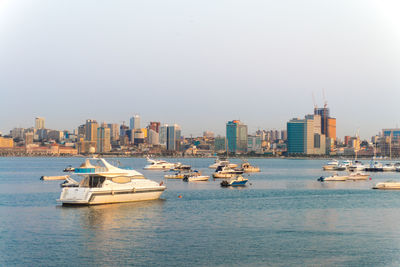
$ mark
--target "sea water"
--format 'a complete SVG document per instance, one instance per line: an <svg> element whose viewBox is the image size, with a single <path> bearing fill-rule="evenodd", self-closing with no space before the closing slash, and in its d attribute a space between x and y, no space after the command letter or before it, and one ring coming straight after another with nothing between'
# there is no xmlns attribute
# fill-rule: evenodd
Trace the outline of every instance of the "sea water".
<svg viewBox="0 0 400 267"><path fill-rule="evenodd" d="M400 266L400 191L380 191L371 189L375 183L388 180L400 180L400 173L371 173L372 180L351 182L318 182L317 177L330 175L321 168L325 161L316 160L266 159L250 159L249 162L260 167L262 172L250 175L248 185L243 188L220 188L220 180L188 183L178 180L163 181L167 187L160 200L153 201L83 207L64 207L55 201L60 195L60 181L42 181L38 179L43 175L60 175L67 165L78 166L83 162L83 158L0 158L0 266L119 266L123 265L140 266ZM144 158L118 158L109 161L139 170L149 179L161 182L166 172L141 170L147 164ZM213 170L206 168L213 163L213 159L170 159L191 165L207 174L211 174ZM240 163L239 159L232 162Z"/></svg>

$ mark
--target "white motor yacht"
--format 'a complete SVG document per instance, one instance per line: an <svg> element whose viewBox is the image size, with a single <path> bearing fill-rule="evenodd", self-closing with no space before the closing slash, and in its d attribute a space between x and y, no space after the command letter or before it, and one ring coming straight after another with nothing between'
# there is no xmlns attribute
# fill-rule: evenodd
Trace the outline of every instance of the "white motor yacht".
<svg viewBox="0 0 400 267"><path fill-rule="evenodd" d="M385 182L377 183L373 188L373 189L388 190L400 190L400 182L390 181Z"/></svg>
<svg viewBox="0 0 400 267"><path fill-rule="evenodd" d="M341 171L347 170L347 169L353 165L351 160L345 160L337 166L336 170Z"/></svg>
<svg viewBox="0 0 400 267"><path fill-rule="evenodd" d="M228 160L224 159L217 158L213 164L208 167L212 169L216 169L220 166L227 166L231 168L235 168L239 165L232 163L231 164Z"/></svg>
<svg viewBox="0 0 400 267"><path fill-rule="evenodd" d="M173 169L178 165L175 163L170 163L164 160L155 160L148 158L147 157L147 161L151 164L149 164L144 167L144 170L168 170Z"/></svg>
<svg viewBox="0 0 400 267"><path fill-rule="evenodd" d="M322 167L324 171L325 170L327 171L336 170L339 164L340 163L336 160L332 160Z"/></svg>
<svg viewBox="0 0 400 267"><path fill-rule="evenodd" d="M230 178L235 177L240 174L243 174L244 171L242 170L234 169L227 166L219 166L216 170L213 175L214 178Z"/></svg>
<svg viewBox="0 0 400 267"><path fill-rule="evenodd" d="M62 204L77 205L85 205L102 204L126 202L150 200L158 199L166 188L161 184L147 179L140 173L134 170L121 169L110 164L102 158L98 159L102 166L96 165L92 165L88 159L85 164L80 167L75 169L75 174L83 176L77 187L63 187L59 200Z"/></svg>
<svg viewBox="0 0 400 267"><path fill-rule="evenodd" d="M384 171L396 171L396 167L395 164L391 163L388 163L386 164L382 167L383 172Z"/></svg>
<svg viewBox="0 0 400 267"><path fill-rule="evenodd" d="M348 168L349 171L355 171L355 172L359 171L363 171L369 166L364 165L363 163L359 161L355 161L354 164L353 164L350 166Z"/></svg>

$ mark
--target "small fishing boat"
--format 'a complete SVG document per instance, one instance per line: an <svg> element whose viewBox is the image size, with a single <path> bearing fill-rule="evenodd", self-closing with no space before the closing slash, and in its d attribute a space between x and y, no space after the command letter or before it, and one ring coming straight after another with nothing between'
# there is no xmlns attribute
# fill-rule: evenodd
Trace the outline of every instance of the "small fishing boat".
<svg viewBox="0 0 400 267"><path fill-rule="evenodd" d="M223 187L234 186L245 186L248 181L248 179L243 177L243 176L240 175L235 178L237 179L226 180L222 181L220 185Z"/></svg>
<svg viewBox="0 0 400 267"><path fill-rule="evenodd" d="M351 171L355 171L355 172L359 171L363 171L369 166L364 165L363 163L359 161L355 161L355 163L347 168L349 169L347 170Z"/></svg>
<svg viewBox="0 0 400 267"><path fill-rule="evenodd" d="M245 173L260 172L260 168L259 167L250 165L250 163L246 162L244 162L241 166L241 168L244 172Z"/></svg>
<svg viewBox="0 0 400 267"><path fill-rule="evenodd" d="M321 168L323 168L323 170L327 171L336 170L339 164L339 161L335 160L331 160L333 161L330 161L325 165Z"/></svg>
<svg viewBox="0 0 400 267"><path fill-rule="evenodd" d="M368 174L361 172L353 172L348 175L348 180L367 180L369 178L369 174Z"/></svg>
<svg viewBox="0 0 400 267"><path fill-rule="evenodd" d="M197 171L195 171L190 174L184 176L183 181L187 182L202 181L208 181L210 177L211 176L202 175L201 172Z"/></svg>
<svg viewBox="0 0 400 267"><path fill-rule="evenodd" d="M390 181L385 182L377 183L373 188L373 189L388 190L400 190L400 182Z"/></svg>
<svg viewBox="0 0 400 267"><path fill-rule="evenodd" d="M323 177L321 176L320 178L316 179L321 182L330 181L344 181L348 180L348 176L339 176L338 174L334 174L334 175L327 177Z"/></svg>
<svg viewBox="0 0 400 267"><path fill-rule="evenodd" d="M164 178L169 179L183 179L186 174L187 176L188 172L176 171L178 172L176 172L173 174L164 175Z"/></svg>

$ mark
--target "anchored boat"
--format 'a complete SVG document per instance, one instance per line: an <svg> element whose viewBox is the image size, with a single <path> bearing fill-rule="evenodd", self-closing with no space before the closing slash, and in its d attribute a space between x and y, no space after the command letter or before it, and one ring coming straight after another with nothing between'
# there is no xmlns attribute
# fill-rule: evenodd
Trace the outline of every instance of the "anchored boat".
<svg viewBox="0 0 400 267"><path fill-rule="evenodd" d="M147 179L140 173L134 170L121 169L112 165L100 157L99 162L103 165L92 165L88 159L81 167L75 169L75 174L79 175L84 177L77 187L63 187L59 200L62 204L77 205L87 205L139 201L158 199L166 188L165 186L154 181Z"/></svg>

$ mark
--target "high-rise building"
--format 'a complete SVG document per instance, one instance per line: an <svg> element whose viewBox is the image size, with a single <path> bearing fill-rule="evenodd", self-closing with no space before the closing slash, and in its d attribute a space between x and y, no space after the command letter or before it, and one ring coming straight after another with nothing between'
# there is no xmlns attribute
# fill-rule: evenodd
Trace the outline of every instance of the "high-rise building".
<svg viewBox="0 0 400 267"><path fill-rule="evenodd" d="M260 135L249 135L248 138L248 151L250 152L254 152L261 153L262 151L262 136Z"/></svg>
<svg viewBox="0 0 400 267"><path fill-rule="evenodd" d="M179 125L175 124L167 127L167 135L166 146L167 150L174 151L179 151L180 149L181 129Z"/></svg>
<svg viewBox="0 0 400 267"><path fill-rule="evenodd" d="M99 126L96 120L94 120L88 119L87 121L86 119L85 132L85 140L89 141L93 141L96 142L97 140L97 130Z"/></svg>
<svg viewBox="0 0 400 267"><path fill-rule="evenodd" d="M287 124L288 154L325 154L326 147L325 135L321 134L319 125L320 117L319 115L306 115L304 120L296 119L297 118L290 120Z"/></svg>
<svg viewBox="0 0 400 267"><path fill-rule="evenodd" d="M326 136L335 140L336 140L336 118L328 118L327 121L327 132Z"/></svg>
<svg viewBox="0 0 400 267"><path fill-rule="evenodd" d="M225 137L217 136L214 141L214 149L217 153L218 152L226 151L226 139Z"/></svg>
<svg viewBox="0 0 400 267"><path fill-rule="evenodd" d="M226 131L227 143L228 151L231 153L245 153L247 152L248 144L248 136L247 125L246 125L242 123L238 120L232 120L234 121L229 121L226 125Z"/></svg>
<svg viewBox="0 0 400 267"><path fill-rule="evenodd" d="M120 133L120 129L118 124L115 123L111 123L107 125L110 130L110 139L113 141L119 140Z"/></svg>
<svg viewBox="0 0 400 267"><path fill-rule="evenodd" d="M140 116L138 115L134 115L134 116L130 118L130 128L131 130L136 129L140 129Z"/></svg>
<svg viewBox="0 0 400 267"><path fill-rule="evenodd" d="M34 133L32 132L26 132L25 135L25 139L24 137L25 143L26 147L27 146L34 143Z"/></svg>
<svg viewBox="0 0 400 267"><path fill-rule="evenodd" d="M323 108L316 108L318 107L314 108L314 115L320 115L321 117L321 133L325 135L327 134L328 128L328 124L329 112L330 114L329 108L325 107Z"/></svg>
<svg viewBox="0 0 400 267"><path fill-rule="evenodd" d="M166 148L167 144L167 132L168 124L166 124L160 127L159 138L160 145L165 146Z"/></svg>
<svg viewBox="0 0 400 267"><path fill-rule="evenodd" d="M160 122L150 122L148 128L149 129L150 129L158 133L159 133L160 129Z"/></svg>
<svg viewBox="0 0 400 267"><path fill-rule="evenodd" d="M159 143L159 133L156 131L152 129L149 129L148 134L148 144L153 145L158 145Z"/></svg>
<svg viewBox="0 0 400 267"><path fill-rule="evenodd" d="M106 124L103 123L97 130L97 145L96 149L98 153L105 153L110 151L111 149L111 145L110 140L111 142L110 133L110 128L108 128Z"/></svg>
<svg viewBox="0 0 400 267"><path fill-rule="evenodd" d="M35 129L44 129L45 127L45 119L41 117L36 117L35 120Z"/></svg>

